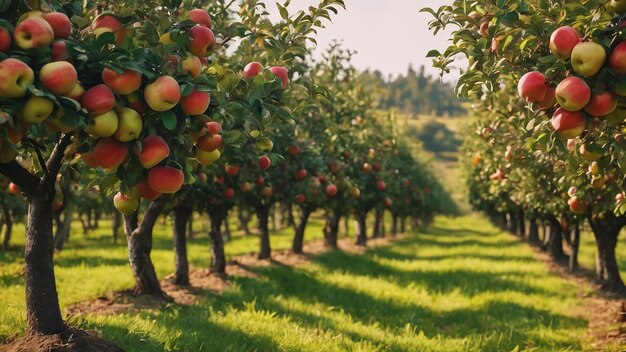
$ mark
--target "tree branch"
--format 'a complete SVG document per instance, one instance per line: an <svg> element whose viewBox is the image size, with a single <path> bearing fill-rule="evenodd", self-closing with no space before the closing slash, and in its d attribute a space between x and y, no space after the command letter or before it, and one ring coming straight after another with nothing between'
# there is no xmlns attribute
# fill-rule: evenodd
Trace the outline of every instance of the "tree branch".
<svg viewBox="0 0 626 352"><path fill-rule="evenodd" d="M56 145L52 152L50 157L47 162L45 166L48 170L48 174L43 177L42 183L46 188L54 185L63 161L65 151L71 142L71 134L64 134Z"/></svg>
<svg viewBox="0 0 626 352"><path fill-rule="evenodd" d="M31 138L26 138L22 141L26 142L32 146L35 151L36 155L45 175L49 174L48 173L48 170L45 161L41 152L42 147L40 146L38 142Z"/></svg>
<svg viewBox="0 0 626 352"><path fill-rule="evenodd" d="M128 237L132 236L133 233L136 228L137 230L138 224L138 211L136 211L129 215L123 215L124 223L124 227L125 233Z"/></svg>
<svg viewBox="0 0 626 352"><path fill-rule="evenodd" d="M167 201L167 196L161 195L160 197L150 203L139 226L141 229L146 228L152 228L155 224L163 210L165 205Z"/></svg>
<svg viewBox="0 0 626 352"><path fill-rule="evenodd" d="M8 178L14 183L18 185L27 196L34 194L37 190L40 179L31 173L15 160L8 163L0 163L0 172Z"/></svg>

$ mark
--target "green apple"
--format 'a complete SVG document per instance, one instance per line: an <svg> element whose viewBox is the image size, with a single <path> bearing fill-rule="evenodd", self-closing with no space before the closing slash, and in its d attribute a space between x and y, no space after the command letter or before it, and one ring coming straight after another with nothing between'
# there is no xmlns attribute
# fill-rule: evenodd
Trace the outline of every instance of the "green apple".
<svg viewBox="0 0 626 352"><path fill-rule="evenodd" d="M119 119L117 113L113 110L90 118L87 127L85 127L85 131L91 135L95 137L106 137L113 136L116 132L118 128L119 123Z"/></svg>
<svg viewBox="0 0 626 352"><path fill-rule="evenodd" d="M142 118L134 109L123 107L117 110L118 116L118 127L114 135L114 138L121 142L128 142L137 139L142 130L143 126Z"/></svg>
<svg viewBox="0 0 626 352"><path fill-rule="evenodd" d="M122 214L129 215L136 211L139 206L139 202L138 198L128 196L120 192L118 192L114 197L113 201L116 209Z"/></svg>
<svg viewBox="0 0 626 352"><path fill-rule="evenodd" d="M606 52L603 46L594 42L582 42L575 46L571 55L571 63L573 68L576 73L584 77L591 77L598 73L606 61Z"/></svg>
<svg viewBox="0 0 626 352"><path fill-rule="evenodd" d="M54 109L54 103L49 99L44 97L34 96L29 98L23 108L22 113L22 120L29 123L40 123L50 116Z"/></svg>

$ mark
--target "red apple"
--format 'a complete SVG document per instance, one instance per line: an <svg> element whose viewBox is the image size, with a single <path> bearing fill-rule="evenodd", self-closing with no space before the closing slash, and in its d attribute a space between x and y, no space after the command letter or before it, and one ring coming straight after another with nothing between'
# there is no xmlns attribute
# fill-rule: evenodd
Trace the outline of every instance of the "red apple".
<svg viewBox="0 0 626 352"><path fill-rule="evenodd" d="M300 154L300 149L299 147L295 145L292 145L288 147L288 153L294 157Z"/></svg>
<svg viewBox="0 0 626 352"><path fill-rule="evenodd" d="M330 197L333 197L337 195L338 191L338 190L337 186L333 184L330 184L326 186L325 191L326 195Z"/></svg>
<svg viewBox="0 0 626 352"><path fill-rule="evenodd" d="M160 76L151 83L147 85L144 91L144 97L148 106L153 110L158 112L162 112L170 110L178 104L181 98L181 93L179 84L172 76Z"/></svg>
<svg viewBox="0 0 626 352"><path fill-rule="evenodd" d="M246 182L240 185L240 191L244 193L250 192L253 188L252 184L250 182Z"/></svg>
<svg viewBox="0 0 626 352"><path fill-rule="evenodd" d="M188 50L194 55L201 57L205 57L210 55L215 45L216 40L214 35L212 31L207 27L200 25L196 25L190 29L189 33L191 38L188 46Z"/></svg>
<svg viewBox="0 0 626 352"><path fill-rule="evenodd" d="M380 191L384 191L386 188L386 183L383 181L378 181L377 184L377 189Z"/></svg>
<svg viewBox="0 0 626 352"><path fill-rule="evenodd" d="M167 166L156 166L149 170L148 175L148 182L151 189L158 192L167 194L176 193L182 186L184 182L184 174L182 170Z"/></svg>
<svg viewBox="0 0 626 352"><path fill-rule="evenodd" d="M147 179L145 179L136 185L136 186L138 193L140 197L148 200L153 201L160 197L161 193L156 191L151 188L150 189L149 183Z"/></svg>
<svg viewBox="0 0 626 352"><path fill-rule="evenodd" d="M387 197L383 200L383 204L387 207L391 207L393 204L393 202L391 198Z"/></svg>
<svg viewBox="0 0 626 352"><path fill-rule="evenodd" d="M56 95L63 95L70 92L77 84L78 79L76 70L73 65L66 61L59 61L53 62L47 64L42 67L39 74L39 78L44 87L52 93Z"/></svg>
<svg viewBox="0 0 626 352"><path fill-rule="evenodd" d="M93 150L93 157L100 167L107 169L115 168L124 162L128 155L128 147L124 144L112 138L103 138L98 141Z"/></svg>
<svg viewBox="0 0 626 352"><path fill-rule="evenodd" d="M295 180L297 181L301 181L307 177L308 173L309 172L305 169L300 169L296 171L295 176Z"/></svg>
<svg viewBox="0 0 626 352"><path fill-rule="evenodd" d="M109 68L105 68L102 72L101 78L104 83L110 88L113 93L120 95L128 95L135 92L140 88L142 81L142 76L141 72L128 69L124 70L121 74Z"/></svg>
<svg viewBox="0 0 626 352"><path fill-rule="evenodd" d="M57 40L52 43L51 50L51 55L52 61L68 61L71 57L67 48L66 42L63 40Z"/></svg>
<svg viewBox="0 0 626 352"><path fill-rule="evenodd" d="M586 213L587 209L587 205L577 197L573 196L568 200L568 204L570 208L571 211L576 214L582 214Z"/></svg>
<svg viewBox="0 0 626 352"><path fill-rule="evenodd" d="M227 199L232 199L235 195L235 190L233 188L229 187L223 192L223 196Z"/></svg>
<svg viewBox="0 0 626 352"><path fill-rule="evenodd" d="M16 184L12 182L10 182L8 188L8 192L13 195L18 195L22 192L21 191L20 187Z"/></svg>
<svg viewBox="0 0 626 352"><path fill-rule="evenodd" d="M371 173L372 171L372 165L368 163L364 163L362 167L363 171L366 173Z"/></svg>
<svg viewBox="0 0 626 352"><path fill-rule="evenodd" d="M115 105L115 96L109 87L103 84L99 84L87 90L81 98L80 102L83 108L84 108L88 111L90 115L95 116L103 114L114 109Z"/></svg>
<svg viewBox="0 0 626 352"><path fill-rule="evenodd" d="M305 195L303 194L299 194L297 195L296 196L296 202L300 204L304 204L305 203L307 199Z"/></svg>
<svg viewBox="0 0 626 352"><path fill-rule="evenodd" d="M202 71L202 63L200 59L196 56L191 55L182 61L182 68L184 72L185 72L193 78L199 77Z"/></svg>
<svg viewBox="0 0 626 352"><path fill-rule="evenodd" d="M127 31L118 19L114 15L110 14L103 14L95 18L91 26L92 29L97 36L101 34L101 33L110 32L114 33L115 40L117 45L122 45L126 37Z"/></svg>
<svg viewBox="0 0 626 352"><path fill-rule="evenodd" d="M489 176L490 180L498 180L500 181L504 179L506 175L505 174L501 169L497 169L497 171ZM426 189L423 190L426 192Z"/></svg>
<svg viewBox="0 0 626 352"><path fill-rule="evenodd" d="M141 151L136 147L134 151L140 163L144 168L149 169L155 166L168 157L170 152L169 146L161 136L155 135L151 135L142 140L141 145Z"/></svg>
<svg viewBox="0 0 626 352"><path fill-rule="evenodd" d="M281 85L282 89L286 89L288 85L289 82L288 71L285 67L279 66L269 67L269 71L281 80L282 84Z"/></svg>
<svg viewBox="0 0 626 352"><path fill-rule="evenodd" d="M260 158L259 156L258 162L259 168L262 170L268 170L271 165L271 160L269 157L265 156L261 156Z"/></svg>
<svg viewBox="0 0 626 352"><path fill-rule="evenodd" d="M211 26L211 19L209 14L207 10L198 8L199 9L193 9L187 12L187 17L192 21L197 24L210 28Z"/></svg>
<svg viewBox="0 0 626 352"><path fill-rule="evenodd" d="M544 110L545 110L549 109L553 107L556 101L556 89L549 86L546 94L544 98L545 99L540 102L539 103L539 107Z"/></svg>
<svg viewBox="0 0 626 352"><path fill-rule="evenodd" d="M561 59L566 60L570 58L573 50L576 45L580 42L580 37L576 30L571 27L567 26L563 26L554 31L551 36L549 46L552 53L557 57Z"/></svg>
<svg viewBox="0 0 626 352"><path fill-rule="evenodd" d="M34 72L26 63L14 58L7 58L7 59L0 61L0 98L18 98L23 97L26 93L28 86L34 82Z"/></svg>
<svg viewBox="0 0 626 352"><path fill-rule="evenodd" d="M198 115L205 113L209 106L211 98L210 94L207 92L197 90L193 90L189 95L182 97L180 102L182 109L184 113L191 116Z"/></svg>
<svg viewBox="0 0 626 352"><path fill-rule="evenodd" d="M72 24L68 16L63 13L59 12L50 12L48 13L44 13L42 17L44 20L48 22L53 30L55 40L56 39L68 39L71 33L72 28Z"/></svg>
<svg viewBox="0 0 626 352"><path fill-rule="evenodd" d="M546 82L546 78L541 72L535 71L524 74L518 83L518 92L521 98L530 103L533 102L540 102L544 100L546 95L548 91L548 86Z"/></svg>
<svg viewBox="0 0 626 352"><path fill-rule="evenodd" d="M372 166L375 171L380 171L382 169L382 165L380 163L376 162L375 161L372 165Z"/></svg>
<svg viewBox="0 0 626 352"><path fill-rule="evenodd" d="M263 72L264 68L262 64L258 62L249 62L244 68L242 73L242 77L247 80L251 78L253 78L262 72Z"/></svg>
<svg viewBox="0 0 626 352"><path fill-rule="evenodd" d="M556 97L557 101L562 108L568 111L577 111L583 109L587 104L591 98L591 90L585 81L578 77L572 76L573 77L568 77L561 81L556 88Z"/></svg>
<svg viewBox="0 0 626 352"><path fill-rule="evenodd" d="M606 91L600 94L592 94L591 98L589 102L584 109L587 113L595 117L600 117L605 116L611 113L616 109L617 105L617 101L613 95L610 91Z"/></svg>
<svg viewBox="0 0 626 352"><path fill-rule="evenodd" d="M269 198L273 196L274 192L273 188L270 186L264 186L261 191L261 195L267 198Z"/></svg>
<svg viewBox="0 0 626 352"><path fill-rule="evenodd" d="M610 56L609 61L610 66L615 73L619 75L626 75L626 41L623 41L616 46L613 50Z"/></svg>
<svg viewBox="0 0 626 352"><path fill-rule="evenodd" d="M210 121L205 124L205 125L209 134L210 133L212 135L216 135L221 134L222 130L221 125L217 122L214 121Z"/></svg>
<svg viewBox="0 0 626 352"><path fill-rule="evenodd" d="M581 111L571 112L566 110L562 108L558 108L551 119L551 123L554 129L564 138L573 138L580 135L584 131L585 125L585 120L583 115Z"/></svg>
<svg viewBox="0 0 626 352"><path fill-rule="evenodd" d="M89 151L91 152L86 152L81 154L81 159L87 166L91 168L95 168L99 167L99 165L96 159L95 159L93 151Z"/></svg>
<svg viewBox="0 0 626 352"><path fill-rule="evenodd" d="M0 52L7 53L11 50L12 41L11 37L11 33L5 28L4 27L0 27Z"/></svg>
<svg viewBox="0 0 626 352"><path fill-rule="evenodd" d="M230 176L236 176L238 175L240 170L240 166L235 164L232 165L228 163L226 163L225 166L225 172Z"/></svg>
<svg viewBox="0 0 626 352"><path fill-rule="evenodd" d="M223 140L221 135L212 135L208 133L198 139L196 143L196 147L204 151L208 151L208 152L220 149L223 144Z"/></svg>
<svg viewBox="0 0 626 352"><path fill-rule="evenodd" d="M264 178L260 177L256 179L255 180L255 184L260 187L262 187L265 183L265 182Z"/></svg>
<svg viewBox="0 0 626 352"><path fill-rule="evenodd" d="M13 34L16 45L20 48L26 50L35 48L46 47L52 44L54 37L54 32L50 24L40 17L31 17L25 19L17 25Z"/></svg>

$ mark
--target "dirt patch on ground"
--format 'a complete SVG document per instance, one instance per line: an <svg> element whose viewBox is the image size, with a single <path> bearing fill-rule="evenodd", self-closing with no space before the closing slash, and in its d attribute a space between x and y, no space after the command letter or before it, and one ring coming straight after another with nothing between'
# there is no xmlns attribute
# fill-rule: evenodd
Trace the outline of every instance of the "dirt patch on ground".
<svg viewBox="0 0 626 352"><path fill-rule="evenodd" d="M546 264L550 271L570 281L575 281L579 289L578 296L582 299L583 304L573 309L574 313L588 321L588 338L592 346L600 352L609 349L626 351L626 297L623 295L609 294L603 291L601 285L595 283L593 272L582 267L575 273L570 273L566 265L554 261L547 253L534 248L535 257Z"/></svg>
<svg viewBox="0 0 626 352"><path fill-rule="evenodd" d="M28 335L14 340L6 344L0 346L0 352L97 352L123 352L123 350L113 342L104 340L98 333L91 331L87 331L71 328L63 334L45 336L41 335Z"/></svg>
<svg viewBox="0 0 626 352"><path fill-rule="evenodd" d="M90 300L79 302L66 308L65 311L68 316L87 314L110 315L118 314L130 311L153 310L162 308L164 305L172 303L189 305L194 304L204 295L208 293L220 293L227 289L234 277L255 277L259 275L247 269L275 265L296 266L309 263L313 257L332 251L321 239L305 243L303 250L305 254L295 254L288 250L274 251L271 260L260 260L252 254L237 256L230 259L226 267L226 275L213 274L207 269L203 269L190 267L190 286L179 286L172 282L173 275L165 277L161 282L161 286L167 297L163 298L143 295L137 295L131 290L118 291ZM351 238L340 239L338 245L340 250L348 253L361 254L369 248L378 247L388 244L394 240L404 237L404 234L394 237L387 237L368 240L368 247L357 246Z"/></svg>

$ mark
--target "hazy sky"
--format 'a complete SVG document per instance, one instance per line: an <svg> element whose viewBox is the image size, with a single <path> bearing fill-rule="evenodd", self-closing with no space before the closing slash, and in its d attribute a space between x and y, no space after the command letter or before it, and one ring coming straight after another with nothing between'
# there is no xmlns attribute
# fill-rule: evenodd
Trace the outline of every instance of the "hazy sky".
<svg viewBox="0 0 626 352"><path fill-rule="evenodd" d="M430 49L444 49L447 45L447 38L446 33L440 33L436 38L428 29L427 24L431 16L425 13L419 13L420 9L427 6L435 8L450 2L449 0L345 0L347 10L341 10L338 15L334 16L332 23L326 23L326 28L319 31L318 42L317 55L325 49L332 40L337 39L343 40L344 47L355 50L359 53L353 58L353 64L360 69L378 69L386 75L390 74L395 75L406 72L410 63L416 68L423 64L432 76L439 73L431 67L431 60L424 57ZM290 12L317 4L318 0L291 0ZM277 13L275 1L266 1L267 8L273 15ZM443 78L447 81L454 80L458 74L453 74Z"/></svg>

